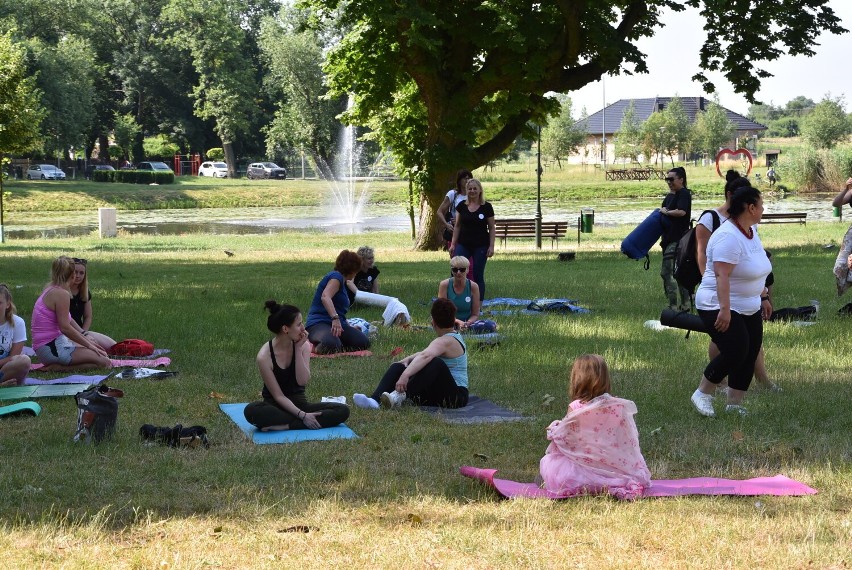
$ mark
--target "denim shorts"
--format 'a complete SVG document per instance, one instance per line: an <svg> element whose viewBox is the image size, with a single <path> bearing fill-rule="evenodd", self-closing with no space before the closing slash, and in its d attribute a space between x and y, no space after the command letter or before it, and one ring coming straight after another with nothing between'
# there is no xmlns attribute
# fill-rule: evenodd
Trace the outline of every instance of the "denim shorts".
<svg viewBox="0 0 852 570"><path fill-rule="evenodd" d="M40 362L46 365L51 364L56 364L67 365L71 364L72 356L77 347L66 335L61 335L38 349L35 352L38 357Z"/></svg>

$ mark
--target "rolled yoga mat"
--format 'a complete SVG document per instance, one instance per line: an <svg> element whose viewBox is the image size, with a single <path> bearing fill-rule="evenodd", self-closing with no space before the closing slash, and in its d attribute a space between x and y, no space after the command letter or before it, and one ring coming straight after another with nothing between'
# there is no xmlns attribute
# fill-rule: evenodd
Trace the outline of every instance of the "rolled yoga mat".
<svg viewBox="0 0 852 570"><path fill-rule="evenodd" d="M661 237L663 233L670 225L671 221L658 210L655 210L629 234L622 242L621 247L621 251L631 259L638 260L645 258L653 246Z"/></svg>
<svg viewBox="0 0 852 570"><path fill-rule="evenodd" d="M660 323L666 326L697 332L708 333L701 318L697 315L689 312L670 309L665 309L661 312L660 319Z"/></svg>

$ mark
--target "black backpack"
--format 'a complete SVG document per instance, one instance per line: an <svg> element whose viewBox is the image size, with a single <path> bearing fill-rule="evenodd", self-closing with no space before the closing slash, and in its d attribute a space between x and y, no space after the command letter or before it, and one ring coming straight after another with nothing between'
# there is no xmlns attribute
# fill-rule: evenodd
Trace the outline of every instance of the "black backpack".
<svg viewBox="0 0 852 570"><path fill-rule="evenodd" d="M123 391L105 386L98 386L76 393L75 398L78 410L77 421L77 429L73 439L77 442L92 443L97 444L112 437L116 425L118 410L118 397L123 397Z"/></svg>
<svg viewBox="0 0 852 570"><path fill-rule="evenodd" d="M701 282L702 276L698 266L697 255L697 242L695 234L696 227L692 227L684 234L678 242L676 249L674 263L674 277L680 286L687 290L692 294L699 283ZM706 210L699 216L699 220L705 213L710 212L712 217L713 232L721 225L719 214L714 210Z"/></svg>

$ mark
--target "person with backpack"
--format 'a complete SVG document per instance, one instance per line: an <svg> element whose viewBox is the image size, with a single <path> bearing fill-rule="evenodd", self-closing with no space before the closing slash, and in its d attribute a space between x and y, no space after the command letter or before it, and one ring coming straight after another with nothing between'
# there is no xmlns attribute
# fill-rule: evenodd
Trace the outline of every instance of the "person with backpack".
<svg viewBox="0 0 852 570"><path fill-rule="evenodd" d="M687 177L684 167L677 167L668 171L665 180L669 187L669 192L663 201L659 212L671 222L662 234L661 245L663 252L663 257L661 269L661 276L670 309L691 311L691 297L689 291L679 285L674 276L674 269L675 259L678 242L690 230L691 202L691 194L687 186Z"/></svg>
<svg viewBox="0 0 852 570"><path fill-rule="evenodd" d="M705 211L698 220L695 229L697 266L702 278L706 269L706 258L707 244L711 235L721 224L729 219L728 211L730 207L731 197L737 189L750 186L750 181L734 170L729 170L726 174L726 183L724 191L725 203L716 209ZM762 345L755 363L754 377L761 386L771 391L780 391L780 387L770 380L765 363L765 352ZM708 349L708 355L711 360L719 355L719 349L711 339ZM768 278L766 285L771 302L771 283Z"/></svg>

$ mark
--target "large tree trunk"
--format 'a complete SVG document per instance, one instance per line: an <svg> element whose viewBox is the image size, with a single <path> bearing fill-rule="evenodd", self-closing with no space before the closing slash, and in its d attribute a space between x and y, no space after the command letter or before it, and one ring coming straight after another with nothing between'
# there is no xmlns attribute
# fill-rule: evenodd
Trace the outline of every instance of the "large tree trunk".
<svg viewBox="0 0 852 570"><path fill-rule="evenodd" d="M445 244L441 236L443 227L437 217L436 213L448 190L454 186L456 171L445 167L438 167L432 177L432 182L430 188L420 188L420 205L419 230L414 248L418 250L438 250Z"/></svg>
<svg viewBox="0 0 852 570"><path fill-rule="evenodd" d="M228 177L234 180L237 176L237 166L236 157L232 142L227 142L222 139L222 146L225 157L225 161L228 166Z"/></svg>

